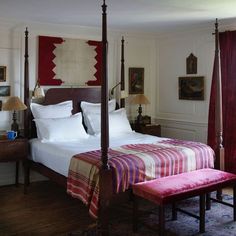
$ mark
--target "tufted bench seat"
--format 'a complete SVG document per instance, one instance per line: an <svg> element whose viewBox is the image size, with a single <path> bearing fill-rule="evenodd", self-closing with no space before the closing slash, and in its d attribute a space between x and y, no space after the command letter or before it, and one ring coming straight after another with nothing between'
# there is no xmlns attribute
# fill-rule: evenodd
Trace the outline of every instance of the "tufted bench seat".
<svg viewBox="0 0 236 236"><path fill-rule="evenodd" d="M134 215L133 230L137 232L138 210L138 206L137 201L140 197L156 204L159 206L159 235L163 236L165 233L165 219L164 210L166 204L172 204L172 218L175 219L177 218L177 209L175 205L177 201L185 199L196 196L200 196L200 210L199 217L185 211L183 212L200 219L199 230L202 234L205 230L205 210L206 194L228 186L234 186L234 200L233 205L226 203L224 205L229 205L233 207L234 211L234 221L236 221L236 175L222 171L208 168L206 168L171 176L161 178L139 183L133 185L134 203Z"/></svg>

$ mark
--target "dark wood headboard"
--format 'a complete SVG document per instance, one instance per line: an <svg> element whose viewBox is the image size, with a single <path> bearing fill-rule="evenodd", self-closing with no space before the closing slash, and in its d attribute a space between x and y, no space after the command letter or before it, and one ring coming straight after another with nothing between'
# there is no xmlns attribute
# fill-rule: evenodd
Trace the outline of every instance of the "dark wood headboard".
<svg viewBox="0 0 236 236"><path fill-rule="evenodd" d="M47 91L45 95L44 105L56 104L64 101L71 100L73 101L73 109L72 113L74 114L81 111L80 106L81 101L84 101L96 103L100 103L101 101L101 88L99 87L86 87L82 88L52 88L48 90Z"/></svg>
<svg viewBox="0 0 236 236"><path fill-rule="evenodd" d="M85 87L83 88L51 88L46 91L44 102L43 101L42 105L50 105L59 103L65 101L72 100L73 102L73 107L72 114L74 114L81 111L80 105L81 101L84 101L96 103L101 103L101 87ZM37 137L35 124L33 121L33 116L30 111L30 115L31 119L30 118L28 133L30 138L32 138Z"/></svg>

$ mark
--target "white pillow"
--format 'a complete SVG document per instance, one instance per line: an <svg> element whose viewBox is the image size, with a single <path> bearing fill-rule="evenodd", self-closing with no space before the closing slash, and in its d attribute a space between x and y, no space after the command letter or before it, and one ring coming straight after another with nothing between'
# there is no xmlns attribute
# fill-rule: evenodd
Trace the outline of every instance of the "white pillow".
<svg viewBox="0 0 236 236"><path fill-rule="evenodd" d="M87 133L92 134L94 134L93 130L88 119L87 114L101 114L101 103L91 103L83 101L82 101L80 106L82 110L84 119L84 123L87 128ZM116 101L117 100L113 99L108 102L108 112L111 112L115 110L116 105Z"/></svg>
<svg viewBox="0 0 236 236"><path fill-rule="evenodd" d="M114 111L109 113L109 136L115 136L119 134L130 132L132 132L132 130L126 114L126 110L123 108ZM100 114L96 114L92 113L86 115L89 121L92 128L93 133L96 134L100 134L101 132L101 119Z"/></svg>
<svg viewBox="0 0 236 236"><path fill-rule="evenodd" d="M67 101L53 105L42 105L35 103L31 103L31 105L30 105L32 113L35 119L50 118L58 118L67 117L71 116L72 113L71 112L73 108L72 101Z"/></svg>
<svg viewBox="0 0 236 236"><path fill-rule="evenodd" d="M42 142L56 142L73 141L81 139L88 138L89 135L86 132L83 126L82 121L82 117L81 113L78 113L74 115L69 117L61 118L56 118L38 119L34 119L34 120L36 124L38 134L38 138L40 138Z"/></svg>

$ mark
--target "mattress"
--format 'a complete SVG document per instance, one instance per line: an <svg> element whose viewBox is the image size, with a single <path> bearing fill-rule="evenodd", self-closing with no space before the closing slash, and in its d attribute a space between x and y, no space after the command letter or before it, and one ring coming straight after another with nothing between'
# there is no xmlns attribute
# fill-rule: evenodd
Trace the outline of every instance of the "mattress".
<svg viewBox="0 0 236 236"><path fill-rule="evenodd" d="M101 143L101 137L98 135L89 135L88 139L81 139L77 141L69 142L49 142L45 143L38 139L30 139L30 156L29 158L35 162L41 163L56 172L68 178L68 172L71 159L73 155L85 152L92 151L100 149ZM144 143L144 144L157 142L167 139L154 136L142 134L135 132L130 132L128 133L123 133L118 136L114 137L110 137L109 143L111 148L117 147L128 144L135 144Z"/></svg>

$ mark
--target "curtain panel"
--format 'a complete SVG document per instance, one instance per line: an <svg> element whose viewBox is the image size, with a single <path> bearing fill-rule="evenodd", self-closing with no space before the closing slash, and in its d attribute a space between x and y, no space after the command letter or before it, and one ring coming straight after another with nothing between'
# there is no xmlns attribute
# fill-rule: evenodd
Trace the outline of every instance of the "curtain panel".
<svg viewBox="0 0 236 236"><path fill-rule="evenodd" d="M221 69L222 91L222 98L223 120L223 145L225 149L225 170L231 172L236 173L236 31L228 31L220 33L219 38L220 51ZM214 63L212 83L210 99L209 113L208 126L208 144L216 151L216 135L215 122L216 86L216 77L215 79L216 71L215 63Z"/></svg>

